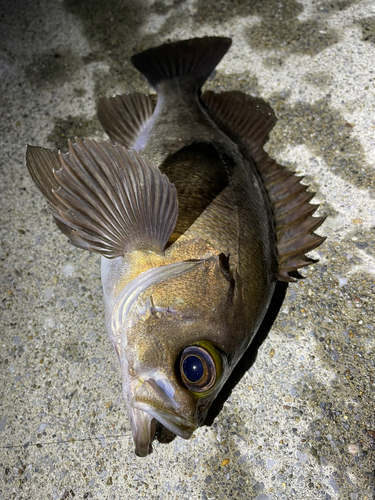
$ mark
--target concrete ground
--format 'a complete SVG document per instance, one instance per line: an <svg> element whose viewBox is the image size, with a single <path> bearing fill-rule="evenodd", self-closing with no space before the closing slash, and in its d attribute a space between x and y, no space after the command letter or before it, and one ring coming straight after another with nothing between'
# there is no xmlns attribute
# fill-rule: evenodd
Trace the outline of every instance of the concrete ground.
<svg viewBox="0 0 375 500"><path fill-rule="evenodd" d="M373 0L170 0L166 1L0 0L1 285L0 499L22 499L228 499L265 500L286 499L374 499L375 475L375 363L374 359L375 211L374 187L375 129L375 5ZM243 377L212 426L200 428L188 442L178 438L168 444L155 443L153 454L143 459L136 458L124 408L118 362L105 332L99 257L73 247L54 224L42 198L28 176L24 160L26 143L65 150L68 136L105 137L95 116L98 97L133 91L150 92L148 85L129 63L129 57L136 51L167 41L207 35L233 36L233 46L206 88L243 91L265 98L274 108L279 120L266 149L277 159L305 177L328 219L319 232L329 238L313 255L320 262L303 272L305 279L290 286L280 312L251 369Z"/></svg>

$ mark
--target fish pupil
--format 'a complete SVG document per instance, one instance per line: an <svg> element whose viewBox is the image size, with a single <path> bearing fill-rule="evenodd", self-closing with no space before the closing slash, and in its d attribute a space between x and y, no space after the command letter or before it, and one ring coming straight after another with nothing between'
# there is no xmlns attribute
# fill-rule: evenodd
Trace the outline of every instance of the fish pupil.
<svg viewBox="0 0 375 500"><path fill-rule="evenodd" d="M203 377L204 369L202 361L196 356L192 355L185 358L183 362L183 372L187 379L191 382L196 382L198 381Z"/></svg>

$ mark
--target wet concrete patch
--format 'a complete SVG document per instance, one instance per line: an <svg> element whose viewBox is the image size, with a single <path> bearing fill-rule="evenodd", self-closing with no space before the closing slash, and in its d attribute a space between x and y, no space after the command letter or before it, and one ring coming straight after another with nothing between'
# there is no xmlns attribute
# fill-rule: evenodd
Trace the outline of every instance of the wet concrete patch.
<svg viewBox="0 0 375 500"><path fill-rule="evenodd" d="M248 30L248 37L250 45L259 49L275 49L280 52L314 55L324 50L331 45L338 42L338 36L336 31L323 26L317 21L313 20L309 21L300 21L295 17L286 17L284 12L277 18L277 22L272 22L268 17L258 25Z"/></svg>
<svg viewBox="0 0 375 500"><path fill-rule="evenodd" d="M228 89L240 91L255 96L259 96L260 92L257 77L249 72L245 71L241 73L232 73L228 75L224 73L215 71L204 85L203 92L206 90L211 90L217 92L223 92L228 91ZM236 88L233 88L234 84Z"/></svg>
<svg viewBox="0 0 375 500"><path fill-rule="evenodd" d="M373 44L375 43L375 17L367 17L369 18L361 19L360 23L362 30L362 39L367 42L369 42Z"/></svg>
<svg viewBox="0 0 375 500"><path fill-rule="evenodd" d="M56 150L60 150L65 153L68 149L68 141L69 139L73 141L75 137L81 138L93 138L101 130L101 126L98 120L95 116L88 120L85 116L68 116L65 118L55 118L55 126L48 136L48 140L52 142Z"/></svg>
<svg viewBox="0 0 375 500"><path fill-rule="evenodd" d="M200 23L226 23L230 18L239 16L244 17L259 15L264 12L267 12L267 4L259 0L246 2L241 0L235 0L229 3L224 0L198 0L196 3L196 11L194 17L195 22Z"/></svg>
<svg viewBox="0 0 375 500"><path fill-rule="evenodd" d="M25 75L31 84L43 88L54 85L62 84L66 81L70 81L75 72L81 67L80 58L74 55L70 48L61 47L41 54L36 54L30 63L25 67Z"/></svg>
<svg viewBox="0 0 375 500"><path fill-rule="evenodd" d="M307 73L304 78L306 82L315 86L322 89L327 89L328 91L331 87L333 82L333 77L329 73L321 72L313 72L311 73Z"/></svg>
<svg viewBox="0 0 375 500"><path fill-rule="evenodd" d="M129 59L132 54L142 49L143 37L140 31L148 12L147 2L143 0L121 2L117 0L112 0L105 2L96 1L88 3L84 1L64 0L65 9L79 18L82 22L84 33L90 45L92 51L89 57L89 62L104 61L109 65L110 79L107 75L103 76L100 72L94 72L93 77L95 84L95 98L111 95L115 93L129 92L137 90L147 92L149 88L146 82L130 63Z"/></svg>
<svg viewBox="0 0 375 500"><path fill-rule="evenodd" d="M256 16L261 18L260 22L245 31L250 44L256 50L276 49L280 52L291 53L303 53L313 55L323 50L338 41L336 30L328 27L325 22L325 15L322 19L317 13L314 19L301 21L298 17L304 10L303 4L294 0L289 0L285 2L280 2L276 0L265 2L258 0L250 2L236 2L229 8L227 2L207 1L199 1L195 18L197 22L209 22L214 19L226 21L228 17L241 16Z"/></svg>
<svg viewBox="0 0 375 500"><path fill-rule="evenodd" d="M330 170L350 183L362 189L369 189L371 194L375 185L375 174L373 169L367 162L361 143L351 132L355 125L343 118L339 111L332 107L329 102L329 98L317 100L313 103L299 102L291 106L286 103L283 96L274 95L270 97L269 101L276 113L283 121L283 129L275 127L269 145L271 151L274 144L302 145L306 145L313 155L322 157Z"/></svg>

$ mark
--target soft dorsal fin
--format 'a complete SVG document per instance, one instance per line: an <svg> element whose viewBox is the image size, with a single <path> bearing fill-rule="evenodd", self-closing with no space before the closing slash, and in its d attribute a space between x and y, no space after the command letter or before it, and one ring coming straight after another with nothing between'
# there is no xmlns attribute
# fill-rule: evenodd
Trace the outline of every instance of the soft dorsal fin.
<svg viewBox="0 0 375 500"><path fill-rule="evenodd" d="M106 98L99 99L98 112L98 119L112 142L120 144L129 149L132 148L137 138L149 121L155 108L157 99L156 95L147 95L140 93L132 93Z"/></svg>
<svg viewBox="0 0 375 500"><path fill-rule="evenodd" d="M229 91L218 94L212 91L205 91L201 96L204 103L218 120L229 129L241 138L252 151L262 146L267 142L269 133L272 129L277 121L273 109L261 99L250 96L238 91Z"/></svg>
<svg viewBox="0 0 375 500"><path fill-rule="evenodd" d="M300 183L302 178L297 176L271 158L263 149L263 145L267 142L269 133L276 122L276 118L272 109L262 100L236 91L217 94L211 91L202 93L202 100L214 117L222 123L229 132L237 136L246 147L254 160L266 188L274 215L278 256L278 279L282 281L296 281L288 274L314 262L304 254L320 245L326 238L316 235L313 231L323 223L325 217L311 217L318 206L309 203L315 194L306 192L308 187Z"/></svg>
<svg viewBox="0 0 375 500"><path fill-rule="evenodd" d="M159 83L164 80L170 80L175 78L186 77L190 78L195 89L200 88L228 50L231 44L231 39L224 37L203 37L166 44L153 48L147 50L132 56L131 60L133 64L148 80L155 89Z"/></svg>
<svg viewBox="0 0 375 500"><path fill-rule="evenodd" d="M72 233L86 243L88 249L99 253L108 258L114 258L135 250L150 250L161 253L167 243L176 223L178 214L178 206L176 190L165 175L144 156L133 150L128 151L122 146L88 140L82 141L77 139L75 144L69 143L69 153L64 154L58 153L59 169L53 168L54 182L50 176L43 175L55 159L56 153L46 150L41 154L40 148L28 147L27 156L27 165L35 183L48 200L50 210L54 217L72 229Z"/></svg>

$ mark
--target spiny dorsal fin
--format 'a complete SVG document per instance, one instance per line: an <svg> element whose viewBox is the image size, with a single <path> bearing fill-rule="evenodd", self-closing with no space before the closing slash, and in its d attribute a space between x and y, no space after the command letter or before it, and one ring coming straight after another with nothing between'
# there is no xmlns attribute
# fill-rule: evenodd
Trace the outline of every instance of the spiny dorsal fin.
<svg viewBox="0 0 375 500"><path fill-rule="evenodd" d="M72 229L74 234L87 243L87 249L100 253L107 258L114 258L135 250L151 250L159 253L163 251L177 221L178 207L176 190L165 175L144 156L133 150L128 151L122 146L88 140L83 141L76 139L76 144L69 143L69 153L63 154L59 153L59 170L54 169L53 174L57 187L53 187L50 195L51 183L49 176L45 184L43 175L35 174L32 179L48 200L51 213L59 220ZM45 162L53 161L40 153L40 148L28 147L29 163L33 163L33 167L45 172L46 168Z"/></svg>
<svg viewBox="0 0 375 500"><path fill-rule="evenodd" d="M202 100L210 111L230 132L235 134L247 148L255 163L262 178L269 197L274 216L278 255L278 279L282 281L296 281L289 273L313 263L305 254L320 245L326 239L317 235L312 232L323 223L325 217L316 218L311 216L318 207L309 203L315 194L306 192L307 187L300 182L302 178L297 176L271 158L263 149L263 145L267 142L269 133L276 122L276 118L272 109L262 100L236 91L217 94L209 91L202 93Z"/></svg>
<svg viewBox="0 0 375 500"><path fill-rule="evenodd" d="M100 99L98 107L98 118L112 142L120 144L129 149L132 148L137 138L149 121L155 108L157 99L156 95L147 95L140 93L133 93L131 94L118 95L113 97Z"/></svg>
<svg viewBox="0 0 375 500"><path fill-rule="evenodd" d="M180 77L190 77L195 88L200 88L228 50L231 44L231 39L223 37L203 37L166 44L145 51L132 56L131 60L133 64L148 80L151 85L156 88L159 82Z"/></svg>

